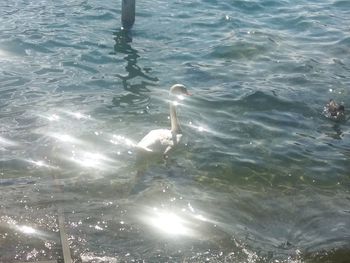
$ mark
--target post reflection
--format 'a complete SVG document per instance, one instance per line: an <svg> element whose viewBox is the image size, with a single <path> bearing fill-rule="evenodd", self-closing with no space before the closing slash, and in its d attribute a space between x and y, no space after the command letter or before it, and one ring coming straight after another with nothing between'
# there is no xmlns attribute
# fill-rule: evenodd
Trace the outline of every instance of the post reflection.
<svg viewBox="0 0 350 263"><path fill-rule="evenodd" d="M343 132L340 125L339 124L335 124L333 127L333 129L335 133L333 137L335 139L341 140L343 135Z"/></svg>
<svg viewBox="0 0 350 263"><path fill-rule="evenodd" d="M138 77L140 77L148 81L155 82L159 81L157 77L153 77L147 74L150 69L143 69L137 64L137 60L140 56L137 50L132 47L130 43L132 42L132 36L130 31L120 30L115 33L115 44L114 49L115 53L125 54L124 60L127 62L126 68L127 75L116 74L116 76L122 80L123 85L124 89L130 91L134 93L139 93L141 88L148 91L145 87L150 84L144 81L141 82L141 84L136 84L132 85L128 83L128 81Z"/></svg>

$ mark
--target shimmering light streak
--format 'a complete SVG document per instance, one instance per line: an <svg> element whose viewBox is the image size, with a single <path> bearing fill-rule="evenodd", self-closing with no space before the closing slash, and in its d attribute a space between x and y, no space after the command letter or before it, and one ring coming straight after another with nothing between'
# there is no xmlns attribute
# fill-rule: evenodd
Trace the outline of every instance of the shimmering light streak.
<svg viewBox="0 0 350 263"><path fill-rule="evenodd" d="M191 122L189 122L189 127L190 127L200 132L205 132L214 134L218 134L218 132L213 131L203 125L199 124L200 125L195 125Z"/></svg>
<svg viewBox="0 0 350 263"><path fill-rule="evenodd" d="M0 61L3 60L7 60L11 57L13 57L13 55L11 53L0 49Z"/></svg>
<svg viewBox="0 0 350 263"><path fill-rule="evenodd" d="M67 134L55 133L50 134L48 135L60 141L68 143L73 143L77 144L81 142L77 139Z"/></svg>
<svg viewBox="0 0 350 263"><path fill-rule="evenodd" d="M46 118L50 121L59 121L60 120L60 116L56 115L57 114L53 114L49 116Z"/></svg>
<svg viewBox="0 0 350 263"><path fill-rule="evenodd" d="M0 146L6 146L4 147L9 146L17 146L18 144L16 142L12 141L0 136Z"/></svg>
<svg viewBox="0 0 350 263"><path fill-rule="evenodd" d="M101 154L97 153L92 153L86 152L80 155L76 155L75 153L73 153L72 160L82 166L87 167L94 167L96 168L102 165L102 161L104 158Z"/></svg>
<svg viewBox="0 0 350 263"><path fill-rule="evenodd" d="M165 211L161 212L159 211L155 211L154 216L153 218L150 218L150 224L162 231L169 234L174 235L185 235L190 232L188 231L190 230L185 227L185 222L182 218L175 214L171 212L167 212Z"/></svg>
<svg viewBox="0 0 350 263"><path fill-rule="evenodd" d="M56 168L58 167L56 167L48 164L43 160L39 160L35 161L30 159L28 160L24 160L35 165L38 167L51 168L51 169Z"/></svg>
<svg viewBox="0 0 350 263"><path fill-rule="evenodd" d="M9 227L13 229L26 235L29 235L34 237L39 238L43 240L47 240L49 236L48 234L42 231L27 225L18 225L14 222L9 222Z"/></svg>
<svg viewBox="0 0 350 263"><path fill-rule="evenodd" d="M207 221L209 220L202 215L198 214L199 215L194 215L194 218L198 219L198 220L206 222Z"/></svg>
<svg viewBox="0 0 350 263"><path fill-rule="evenodd" d="M180 100L184 100L185 98L183 95L179 95L176 97Z"/></svg>
<svg viewBox="0 0 350 263"><path fill-rule="evenodd" d="M84 119L91 119L91 116L89 115L84 114L80 112L76 112L64 110L57 110L60 114L59 116L57 113L47 114L40 114L39 116L48 120L52 122L57 121L63 120L61 116L64 114L79 120Z"/></svg>
<svg viewBox="0 0 350 263"><path fill-rule="evenodd" d="M79 151L72 151L72 156L68 159L78 164L83 167L93 168L103 170L109 169L113 169L113 165L112 165L115 161L112 159L100 153L95 152Z"/></svg>
<svg viewBox="0 0 350 263"><path fill-rule="evenodd" d="M133 141L123 136L119 135L113 135L111 140L109 141L112 143L117 145L120 144L132 147L135 147L136 145Z"/></svg>
<svg viewBox="0 0 350 263"><path fill-rule="evenodd" d="M40 115L39 116L51 122L58 121L61 119L60 116L54 113L55 114L43 115L42 114Z"/></svg>
<svg viewBox="0 0 350 263"><path fill-rule="evenodd" d="M189 227L190 222L186 220L182 217L172 211L160 210L158 208L154 208L147 212L147 215L143 217L144 221L149 225L153 227L161 232L165 234L171 235L192 236L194 235L194 231Z"/></svg>
<svg viewBox="0 0 350 263"><path fill-rule="evenodd" d="M60 112L62 112L66 114L79 120L82 119L91 119L91 116L89 115L84 114L80 112L76 112L63 110Z"/></svg>
<svg viewBox="0 0 350 263"><path fill-rule="evenodd" d="M29 226L24 225L20 225L16 227L19 231L25 234L31 235L36 233L37 231L33 228Z"/></svg>

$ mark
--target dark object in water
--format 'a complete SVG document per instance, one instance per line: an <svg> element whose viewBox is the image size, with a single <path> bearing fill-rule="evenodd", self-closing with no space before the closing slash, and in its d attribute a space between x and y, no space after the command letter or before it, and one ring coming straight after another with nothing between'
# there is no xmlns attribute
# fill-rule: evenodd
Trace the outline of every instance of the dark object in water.
<svg viewBox="0 0 350 263"><path fill-rule="evenodd" d="M135 7L136 5L135 0L122 0L122 14L121 18L123 29L130 30L132 27L135 21Z"/></svg>
<svg viewBox="0 0 350 263"><path fill-rule="evenodd" d="M344 105L340 104L340 105L336 103L333 99L331 99L324 109L324 113L326 117L331 118L336 120L343 119L345 116L345 109Z"/></svg>
<svg viewBox="0 0 350 263"><path fill-rule="evenodd" d="M36 182L36 181L30 178L10 178L8 179L0 179L0 186L20 185L35 184Z"/></svg>

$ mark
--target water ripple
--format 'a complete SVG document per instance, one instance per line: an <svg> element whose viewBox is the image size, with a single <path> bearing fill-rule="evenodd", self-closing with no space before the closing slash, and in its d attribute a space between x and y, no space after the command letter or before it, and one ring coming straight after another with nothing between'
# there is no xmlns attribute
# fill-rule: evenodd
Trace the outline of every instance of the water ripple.
<svg viewBox="0 0 350 263"><path fill-rule="evenodd" d="M137 1L137 18L132 32L120 30L120 2L112 5L110 1L17 1L0 2L0 184L2 201L0 205L0 261L62 260L58 239L55 206L64 205L67 229L74 260L90 261L265 262L335 261L349 255L349 157L349 121L335 122L322 116L323 108L330 98L344 103L347 110L350 73L348 22L349 18L349 1L219 1L215 0L175 1ZM152 128L169 128L169 87L175 83L184 83L193 94L178 106L178 115L184 134L184 145L173 152L167 160L147 160L144 176L139 177L133 145ZM61 184L64 194L53 193L53 176ZM174 237L175 228L181 235Z"/></svg>

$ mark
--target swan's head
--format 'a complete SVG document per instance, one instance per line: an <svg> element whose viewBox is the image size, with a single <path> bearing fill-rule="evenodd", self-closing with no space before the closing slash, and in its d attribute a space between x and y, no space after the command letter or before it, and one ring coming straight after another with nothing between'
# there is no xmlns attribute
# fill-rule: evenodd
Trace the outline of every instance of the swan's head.
<svg viewBox="0 0 350 263"><path fill-rule="evenodd" d="M184 85L180 84L177 84L173 85L170 89L170 94L173 95L177 96L182 95L191 95L188 91Z"/></svg>

